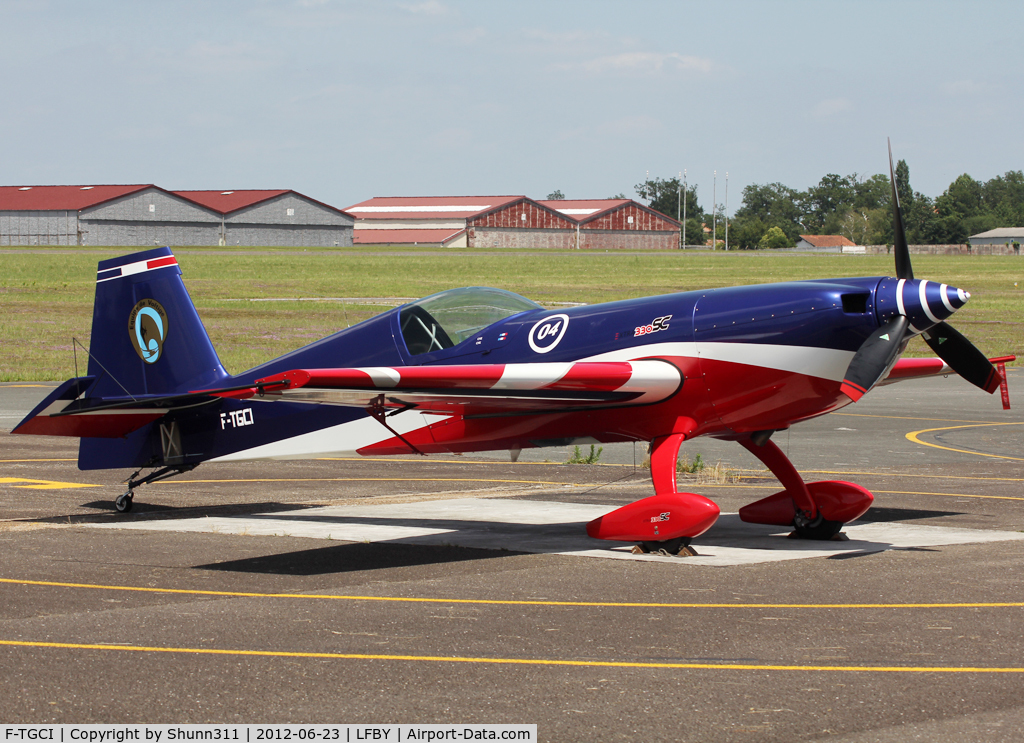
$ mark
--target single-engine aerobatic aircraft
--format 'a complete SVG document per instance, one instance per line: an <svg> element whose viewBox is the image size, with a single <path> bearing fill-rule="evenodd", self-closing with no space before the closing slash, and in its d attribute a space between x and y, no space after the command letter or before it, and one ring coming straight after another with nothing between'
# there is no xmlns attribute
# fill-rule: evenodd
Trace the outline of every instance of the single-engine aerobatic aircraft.
<svg viewBox="0 0 1024 743"><path fill-rule="evenodd" d="M588 442L650 442L654 495L618 509L587 524L590 536L678 553L716 521L720 510L712 500L676 489L677 456L681 442L701 435L736 441L766 464L785 489L740 510L744 521L793 527L795 536L827 540L869 508L874 496L856 484L834 481L806 483L771 437L773 433L857 401L878 383L955 372L990 394L1004 382L991 361L944 321L969 300L966 291L914 277L893 180L896 277L847 278L712 289L553 310L504 290L474 287L443 291L382 314L233 377L223 368L184 286L177 261L168 247L99 262L87 375L65 381L16 427L13 433L80 436L80 469L137 468L115 503L117 511L130 511L136 487L191 470L203 462L498 450ZM899 359L910 338L922 334L938 359Z"/></svg>

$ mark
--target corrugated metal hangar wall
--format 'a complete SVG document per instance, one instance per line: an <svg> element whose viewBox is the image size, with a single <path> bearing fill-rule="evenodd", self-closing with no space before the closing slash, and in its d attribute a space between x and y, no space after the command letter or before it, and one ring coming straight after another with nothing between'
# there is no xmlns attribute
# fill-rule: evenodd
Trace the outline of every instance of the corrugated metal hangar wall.
<svg viewBox="0 0 1024 743"><path fill-rule="evenodd" d="M220 217L209 210L157 188L148 188L136 193L83 209L79 215L79 228L82 235L80 244L94 246L217 245Z"/></svg>
<svg viewBox="0 0 1024 743"><path fill-rule="evenodd" d="M293 191L180 192L189 196L150 186L79 186L0 187L0 245L181 246L212 246L221 245L323 247L352 245L353 217ZM223 208L216 203L217 196L228 197Z"/></svg>
<svg viewBox="0 0 1024 743"><path fill-rule="evenodd" d="M226 215L224 219L225 241L227 245L260 245L317 247L352 246L354 218L294 193L290 192Z"/></svg>

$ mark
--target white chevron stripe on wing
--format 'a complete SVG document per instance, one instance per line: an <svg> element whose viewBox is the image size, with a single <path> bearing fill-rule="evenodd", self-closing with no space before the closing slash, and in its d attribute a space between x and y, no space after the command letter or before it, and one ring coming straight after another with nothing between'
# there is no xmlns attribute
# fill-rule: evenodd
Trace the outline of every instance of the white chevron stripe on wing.
<svg viewBox="0 0 1024 743"><path fill-rule="evenodd" d="M573 361L563 363L544 363L510 364L506 366L501 378L494 385L492 389L499 390L504 389L527 390L538 389L552 383L556 382L566 375L573 365Z"/></svg>

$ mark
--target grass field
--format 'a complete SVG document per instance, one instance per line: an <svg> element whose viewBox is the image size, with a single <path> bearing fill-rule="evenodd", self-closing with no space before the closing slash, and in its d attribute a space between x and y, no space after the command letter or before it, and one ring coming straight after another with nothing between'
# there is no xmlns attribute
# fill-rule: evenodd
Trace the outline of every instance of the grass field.
<svg viewBox="0 0 1024 743"><path fill-rule="evenodd" d="M216 249L176 248L184 280L227 370L236 373L362 320L401 302L362 303L342 302L337 298L415 298L455 286L488 285L515 291L546 305L569 302L591 303L694 289L817 278L893 275L892 257L751 252L631 253L469 251L407 248L387 250ZM0 250L0 381L62 380L75 374L72 336L88 347L97 262L133 249L39 249L30 252ZM972 301L953 318L953 324L989 355L1024 354L1024 259L1012 256L913 256L915 276L949 283L972 293ZM907 353L911 355L932 355L923 343L915 339ZM83 353L79 350L79 371L84 371Z"/></svg>

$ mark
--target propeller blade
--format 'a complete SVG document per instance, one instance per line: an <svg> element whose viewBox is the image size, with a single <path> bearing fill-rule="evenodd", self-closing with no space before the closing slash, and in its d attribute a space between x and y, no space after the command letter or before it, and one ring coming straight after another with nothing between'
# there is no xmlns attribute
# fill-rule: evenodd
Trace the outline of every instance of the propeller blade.
<svg viewBox="0 0 1024 743"><path fill-rule="evenodd" d="M889 154L893 212L894 252L896 267L897 278L910 280L914 278L910 257L895 180L891 147L891 142L889 142Z"/></svg>
<svg viewBox="0 0 1024 743"><path fill-rule="evenodd" d="M962 377L971 383L991 394L1000 386L1001 378L991 361L964 336L947 323L942 322L922 334L925 340L935 354Z"/></svg>
<svg viewBox="0 0 1024 743"><path fill-rule="evenodd" d="M856 402L880 381L899 355L909 322L906 316L897 315L867 338L851 360L840 389L845 394Z"/></svg>

